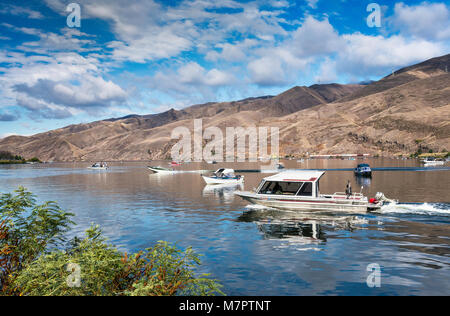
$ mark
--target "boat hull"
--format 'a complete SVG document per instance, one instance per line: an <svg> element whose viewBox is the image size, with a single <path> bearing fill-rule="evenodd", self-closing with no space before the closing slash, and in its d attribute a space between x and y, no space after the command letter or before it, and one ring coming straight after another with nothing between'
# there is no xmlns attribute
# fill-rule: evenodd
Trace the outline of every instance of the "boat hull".
<svg viewBox="0 0 450 316"><path fill-rule="evenodd" d="M202 176L207 185L227 184L231 185L242 184L244 181L244 177L242 176L238 179L233 179L235 178L230 179L226 179L215 177Z"/></svg>
<svg viewBox="0 0 450 316"><path fill-rule="evenodd" d="M149 167L147 168L155 173L164 174L172 174L177 172L172 170L159 168L151 167Z"/></svg>
<svg viewBox="0 0 450 316"><path fill-rule="evenodd" d="M333 211L357 213L366 213L371 209L375 209L380 208L376 205L371 205L365 200L343 199L328 199L326 198L310 199L303 197L272 196L270 197L266 195L257 195L256 193L239 191L234 193L250 203L278 209L289 210L316 211Z"/></svg>
<svg viewBox="0 0 450 316"><path fill-rule="evenodd" d="M424 165L425 167L436 166L442 166L446 163L443 161L438 161L434 162L425 162Z"/></svg>

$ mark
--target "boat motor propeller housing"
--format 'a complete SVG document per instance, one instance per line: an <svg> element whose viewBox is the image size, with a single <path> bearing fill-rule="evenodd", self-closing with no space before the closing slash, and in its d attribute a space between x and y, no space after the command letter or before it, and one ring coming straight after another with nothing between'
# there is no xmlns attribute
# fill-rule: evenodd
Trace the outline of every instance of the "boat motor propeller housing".
<svg viewBox="0 0 450 316"><path fill-rule="evenodd" d="M391 203L395 204L399 202L396 200L390 199L385 196L382 192L377 192L375 196L375 199L378 201L386 202L387 203Z"/></svg>

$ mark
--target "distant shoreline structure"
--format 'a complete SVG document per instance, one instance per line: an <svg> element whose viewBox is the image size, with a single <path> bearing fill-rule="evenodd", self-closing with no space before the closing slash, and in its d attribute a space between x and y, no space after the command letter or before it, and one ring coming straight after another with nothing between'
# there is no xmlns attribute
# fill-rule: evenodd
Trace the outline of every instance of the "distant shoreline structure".
<svg viewBox="0 0 450 316"><path fill-rule="evenodd" d="M317 159L318 158L339 158L343 157L344 158L350 158L354 157L355 158L362 157L366 158L373 156L370 154L323 154L321 155L309 155L309 158Z"/></svg>

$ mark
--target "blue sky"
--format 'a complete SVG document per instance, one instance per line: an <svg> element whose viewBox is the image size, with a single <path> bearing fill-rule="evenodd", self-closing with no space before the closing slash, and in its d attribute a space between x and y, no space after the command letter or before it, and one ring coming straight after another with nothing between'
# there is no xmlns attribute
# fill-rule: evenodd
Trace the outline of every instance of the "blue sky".
<svg viewBox="0 0 450 316"><path fill-rule="evenodd" d="M71 1L52 0L38 1L1 0L0 5L0 138L11 134L30 135L68 125L133 114L151 114L205 102L235 100L253 96L274 95L297 85L311 85L315 83L353 83L371 79L378 79L401 67L449 53L450 41L450 7L447 1L406 1L402 2L351 0L272 0L250 1L222 0L160 1L118 0L74 1L81 7L81 28L68 28L66 7ZM367 5L377 3L381 9L381 27L369 27L367 23Z"/></svg>

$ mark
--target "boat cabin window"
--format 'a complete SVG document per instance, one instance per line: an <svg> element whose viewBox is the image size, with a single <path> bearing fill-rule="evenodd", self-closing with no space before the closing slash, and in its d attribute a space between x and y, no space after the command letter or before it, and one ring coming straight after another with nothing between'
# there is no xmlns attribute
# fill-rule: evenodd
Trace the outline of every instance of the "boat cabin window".
<svg viewBox="0 0 450 316"><path fill-rule="evenodd" d="M312 182L305 182L303 186L302 186L300 190L297 194L299 196L312 196Z"/></svg>
<svg viewBox="0 0 450 316"><path fill-rule="evenodd" d="M301 182L284 182L266 181L262 187L259 192L261 194L266 194L287 195L295 195L300 188L303 183Z"/></svg>

